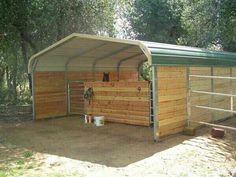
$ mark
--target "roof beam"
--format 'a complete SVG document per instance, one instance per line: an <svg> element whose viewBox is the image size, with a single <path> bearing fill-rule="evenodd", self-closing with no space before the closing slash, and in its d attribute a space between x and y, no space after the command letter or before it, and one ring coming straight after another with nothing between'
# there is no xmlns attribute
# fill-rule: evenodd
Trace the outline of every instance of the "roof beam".
<svg viewBox="0 0 236 177"><path fill-rule="evenodd" d="M118 79L119 81L119 73L121 64L126 61L134 58L138 56L140 56L144 54L145 53L140 53L133 55L122 59L118 62L117 67Z"/></svg>
<svg viewBox="0 0 236 177"><path fill-rule="evenodd" d="M95 79L95 70L97 62L98 62L109 57L111 57L117 55L117 54L130 48L134 46L132 45L127 45L129 46L125 45L127 46L121 48L121 49L114 51L105 55L95 59L92 66L93 76Z"/></svg>
<svg viewBox="0 0 236 177"><path fill-rule="evenodd" d="M121 59L118 63L117 65L117 69L118 71L122 63L128 60L135 58L135 57L143 55L145 53L139 53L134 55Z"/></svg>
<svg viewBox="0 0 236 177"><path fill-rule="evenodd" d="M103 43L99 45L92 48L90 48L84 51L69 58L68 59L65 66L66 68L67 69L70 62L75 59L86 54L87 53L97 49L101 47L102 47L107 44L107 42L103 42Z"/></svg>

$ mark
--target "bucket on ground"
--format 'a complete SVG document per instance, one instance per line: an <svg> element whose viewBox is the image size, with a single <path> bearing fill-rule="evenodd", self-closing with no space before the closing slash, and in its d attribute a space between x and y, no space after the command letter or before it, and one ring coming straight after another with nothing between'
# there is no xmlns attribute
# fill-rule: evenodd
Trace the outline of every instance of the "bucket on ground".
<svg viewBox="0 0 236 177"><path fill-rule="evenodd" d="M97 126L103 126L104 124L104 116L94 116L94 124Z"/></svg>

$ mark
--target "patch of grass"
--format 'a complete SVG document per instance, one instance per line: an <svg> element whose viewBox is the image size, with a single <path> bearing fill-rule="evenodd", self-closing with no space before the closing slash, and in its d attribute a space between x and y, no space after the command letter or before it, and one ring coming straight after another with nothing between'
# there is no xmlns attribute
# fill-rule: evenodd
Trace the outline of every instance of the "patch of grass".
<svg viewBox="0 0 236 177"><path fill-rule="evenodd" d="M227 177L227 175L223 174L218 175L221 177Z"/></svg>
<svg viewBox="0 0 236 177"><path fill-rule="evenodd" d="M29 151L25 151L23 154L24 157L27 158L32 157L33 156L33 152Z"/></svg>
<svg viewBox="0 0 236 177"><path fill-rule="evenodd" d="M6 161L4 164L4 165L0 170L0 177L17 177L22 175L26 173L29 169L33 169L36 165L36 163L35 161L30 159L30 161L28 162L25 161L25 159L20 158L16 160L15 161L10 163Z"/></svg>
<svg viewBox="0 0 236 177"><path fill-rule="evenodd" d="M23 159L19 159L17 162L17 165L21 165L19 166L24 165L24 163L25 163Z"/></svg>
<svg viewBox="0 0 236 177"><path fill-rule="evenodd" d="M0 177L7 177L7 175L5 171L0 171Z"/></svg>

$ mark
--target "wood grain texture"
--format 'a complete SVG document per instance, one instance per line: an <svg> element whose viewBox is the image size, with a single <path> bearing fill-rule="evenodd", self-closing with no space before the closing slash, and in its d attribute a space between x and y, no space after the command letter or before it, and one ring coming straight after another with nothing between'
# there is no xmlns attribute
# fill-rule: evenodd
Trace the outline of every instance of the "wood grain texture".
<svg viewBox="0 0 236 177"><path fill-rule="evenodd" d="M71 81L102 81L103 79L103 72L95 72L95 79L92 70L90 71L69 71L68 74L68 80ZM137 81L138 79L138 72L128 71L121 71L119 74L119 80L122 81ZM116 72L109 72L109 77L110 81L117 81L118 79L118 73Z"/></svg>
<svg viewBox="0 0 236 177"><path fill-rule="evenodd" d="M186 68L184 67L166 67L162 66L158 68L157 76L158 80L158 109L159 131L158 133L160 137L164 137L165 136L183 131L184 127L186 123L186 87Z"/></svg>
<svg viewBox="0 0 236 177"><path fill-rule="evenodd" d="M34 76L35 82L35 108L36 119L42 119L52 117L62 116L66 115L66 103L65 82L65 73L63 72L36 72Z"/></svg>
<svg viewBox="0 0 236 177"><path fill-rule="evenodd" d="M122 123L129 124L149 126L149 86L148 82L134 81L135 82L130 81L108 82L96 82L85 82L85 89L92 87L94 91L94 96L90 104L87 102L86 109L86 113L96 115L101 115L105 116L106 121ZM139 87L142 90L138 90Z"/></svg>

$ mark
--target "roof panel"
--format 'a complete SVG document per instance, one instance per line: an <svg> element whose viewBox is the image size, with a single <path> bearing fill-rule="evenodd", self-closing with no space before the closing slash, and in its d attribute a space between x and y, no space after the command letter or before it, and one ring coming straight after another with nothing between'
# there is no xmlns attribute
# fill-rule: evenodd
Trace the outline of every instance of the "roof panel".
<svg viewBox="0 0 236 177"><path fill-rule="evenodd" d="M124 59L135 55L144 54L143 57L134 57L121 65L128 67L134 67L145 59L147 59L151 65L165 65L198 66L236 66L236 54L234 53L208 50L199 48L167 44L143 41L117 39L106 37L87 35L74 33L31 57L28 67L30 73L34 65L38 63L34 60L40 60L47 59L40 63L40 67L45 67L49 66L48 69L51 69L53 62L58 61L62 65L73 64L75 59L84 64L87 63L88 68L101 67L101 65L106 65L106 67L112 67ZM89 57L94 59L85 60ZM62 63L58 60L63 60Z"/></svg>
<svg viewBox="0 0 236 177"><path fill-rule="evenodd" d="M148 48L151 53L152 57L151 64L162 65L168 65L199 66L236 66L236 54L230 52L216 51L198 48L192 47L174 45L158 43L148 42L142 41Z"/></svg>

